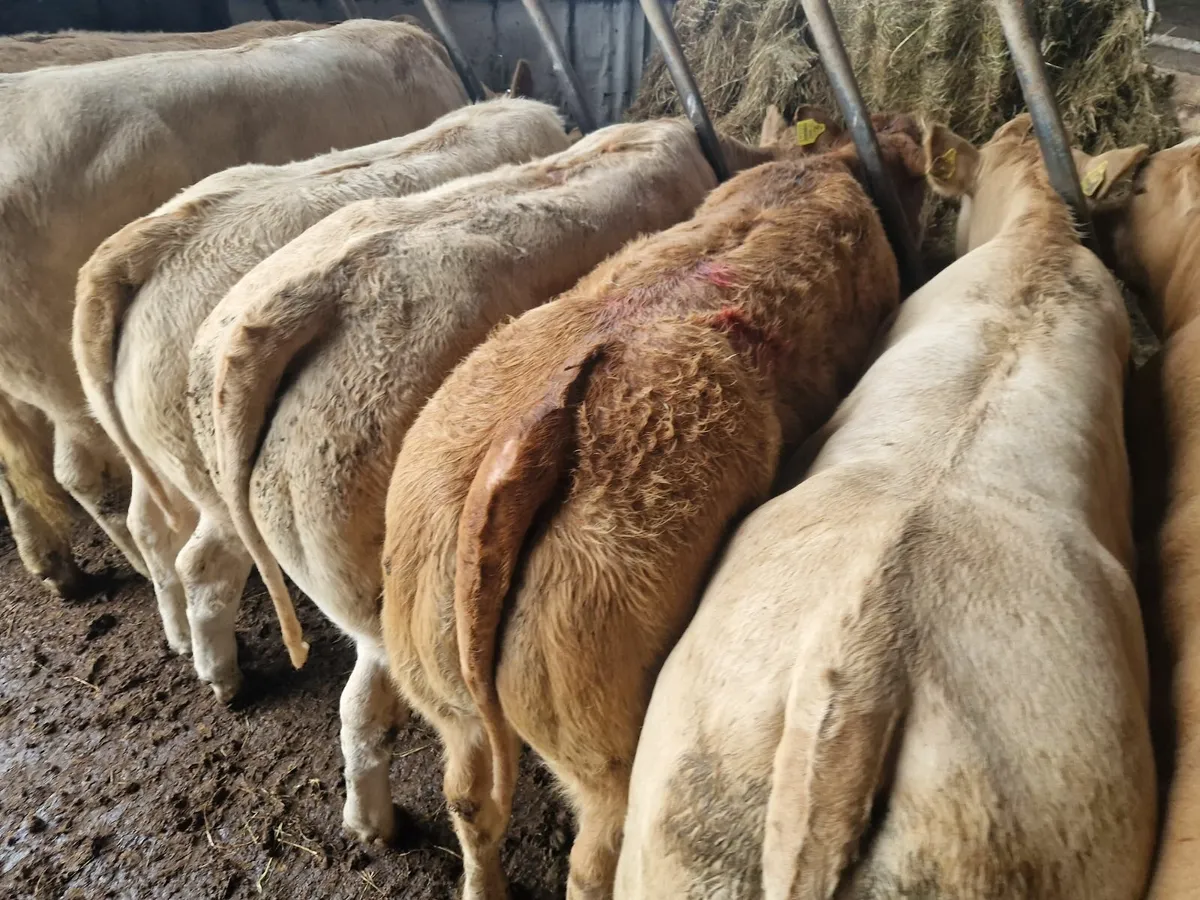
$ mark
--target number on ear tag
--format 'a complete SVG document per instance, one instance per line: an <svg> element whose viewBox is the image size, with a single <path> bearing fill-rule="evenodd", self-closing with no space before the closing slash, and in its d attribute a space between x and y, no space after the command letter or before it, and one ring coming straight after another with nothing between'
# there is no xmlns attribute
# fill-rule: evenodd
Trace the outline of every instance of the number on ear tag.
<svg viewBox="0 0 1200 900"><path fill-rule="evenodd" d="M805 119L796 123L797 144L801 146L808 146L814 144L819 137L827 130L825 125L812 119Z"/></svg>

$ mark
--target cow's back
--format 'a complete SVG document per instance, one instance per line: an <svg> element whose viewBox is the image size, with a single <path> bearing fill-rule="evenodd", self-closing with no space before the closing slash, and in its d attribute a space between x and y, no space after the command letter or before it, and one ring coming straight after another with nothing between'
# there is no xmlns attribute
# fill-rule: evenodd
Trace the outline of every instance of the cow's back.
<svg viewBox="0 0 1200 900"><path fill-rule="evenodd" d="M287 284L309 285L332 298L337 324L290 379L264 431L250 490L263 534L291 576L314 596L324 594L326 573L309 548L325 542L334 517L352 516L356 532L378 527L371 538L345 542L344 553L367 554L338 564L374 586L382 534L382 502L402 436L427 398L437 390L451 369L507 317L515 316L559 293L641 230L654 231L687 217L713 182L690 129L675 121L621 127L617 137L596 136L594 149L583 143L546 160L453 182L413 197L364 201L341 209L262 263L231 291L204 323L193 346L189 389L198 398L212 397L213 350L241 305L285 294ZM193 404L193 433L210 466L215 457L210 404ZM319 450L326 434L339 454ZM292 497L322 498L293 506Z"/></svg>
<svg viewBox="0 0 1200 900"><path fill-rule="evenodd" d="M903 308L886 350L835 419L835 428L809 475L890 462L883 506L904 509L880 555L873 591L905 612L909 703L888 788L886 811L837 896L859 900L901 896L960 897L995 896L1129 898L1141 890L1153 832L1154 774L1146 725L1147 675L1139 609L1130 578L1129 488L1122 436L1121 379L1129 343L1128 324L1112 279L1088 252L1072 246L1070 261L1032 285L993 278L1008 256L1002 244L956 263L969 277L933 285Z"/></svg>
<svg viewBox="0 0 1200 900"><path fill-rule="evenodd" d="M6 276L0 284L0 343L7 347L37 346L38 358L70 358L69 331L75 274L100 241L133 219L151 211L177 191L211 173L246 161L276 164L345 146L367 143L419 128L467 100L442 48L430 36L408 25L360 20L315 33L255 42L230 50L165 53L0 77L0 115L6 126L0 140L0 260ZM20 393L37 394L42 362L15 354L0 369L0 378ZM65 409L78 404L78 394L65 386L46 405Z"/></svg>
<svg viewBox="0 0 1200 900"><path fill-rule="evenodd" d="M124 32L98 32L69 30L53 33L26 33L0 38L0 74L22 72L49 66L75 65L148 53L190 49L219 49L237 46L251 40L288 35L328 27L323 24L294 21L253 21L210 32L175 33L171 32L130 33Z"/></svg>

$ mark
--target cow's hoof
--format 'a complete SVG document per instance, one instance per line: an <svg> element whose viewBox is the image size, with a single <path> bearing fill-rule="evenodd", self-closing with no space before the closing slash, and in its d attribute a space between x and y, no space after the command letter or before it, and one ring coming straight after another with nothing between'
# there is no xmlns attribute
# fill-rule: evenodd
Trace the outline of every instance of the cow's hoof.
<svg viewBox="0 0 1200 900"><path fill-rule="evenodd" d="M463 900L509 900L509 893L507 883L502 871L497 870L489 873L486 877L477 872L470 879L465 873L459 882L459 897Z"/></svg>
<svg viewBox="0 0 1200 900"><path fill-rule="evenodd" d="M395 838L396 826L394 810L389 796L385 805L381 803L377 809L368 809L365 805L348 800L343 810L343 827L360 842L368 844L377 842L390 843Z"/></svg>
<svg viewBox="0 0 1200 900"><path fill-rule="evenodd" d="M209 682L216 698L221 704L228 705L237 697L242 685L242 676L240 670L235 672L233 676L214 680Z"/></svg>
<svg viewBox="0 0 1200 900"><path fill-rule="evenodd" d="M65 601L76 602L88 599L97 587L96 579L91 578L70 558L63 559L55 555L47 572L43 575L43 583L52 591Z"/></svg>
<svg viewBox="0 0 1200 900"><path fill-rule="evenodd" d="M177 655L184 657L190 657L192 654L192 648L189 636L180 637L178 636L173 637L168 635L167 640L170 650Z"/></svg>

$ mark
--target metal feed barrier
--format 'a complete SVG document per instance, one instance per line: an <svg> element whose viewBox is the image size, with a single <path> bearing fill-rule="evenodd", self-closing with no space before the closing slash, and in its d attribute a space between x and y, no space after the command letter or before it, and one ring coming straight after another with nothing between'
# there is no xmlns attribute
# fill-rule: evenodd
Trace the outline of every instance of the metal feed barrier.
<svg viewBox="0 0 1200 900"><path fill-rule="evenodd" d="M896 189L885 169L879 145L828 0L801 0L814 42L867 175L867 186L896 255L906 292L916 290L924 281L918 244L906 220ZM1095 250L1096 242L1090 215L1025 0L994 0L1052 185L1070 208L1086 245ZM719 181L729 178L729 170L716 133L663 0L639 0L705 155ZM549 54L569 109L583 134L596 129L596 119L584 98L581 85L541 0L522 0ZM483 89L457 43L439 0L423 0L472 100L483 99Z"/></svg>

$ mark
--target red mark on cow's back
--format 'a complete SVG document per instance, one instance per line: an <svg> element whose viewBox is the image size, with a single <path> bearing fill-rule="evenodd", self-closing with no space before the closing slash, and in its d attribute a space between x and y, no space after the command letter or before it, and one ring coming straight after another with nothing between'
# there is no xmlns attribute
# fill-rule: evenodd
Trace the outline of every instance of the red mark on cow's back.
<svg viewBox="0 0 1200 900"><path fill-rule="evenodd" d="M700 278L718 287L726 289L734 287L736 283L734 271L732 267L724 263L705 260L696 267L695 274Z"/></svg>
<svg viewBox="0 0 1200 900"><path fill-rule="evenodd" d="M743 306L725 305L705 319L706 323L726 336L735 351L752 359L757 367L770 367L790 352L791 342L781 338L777 331L755 321Z"/></svg>

